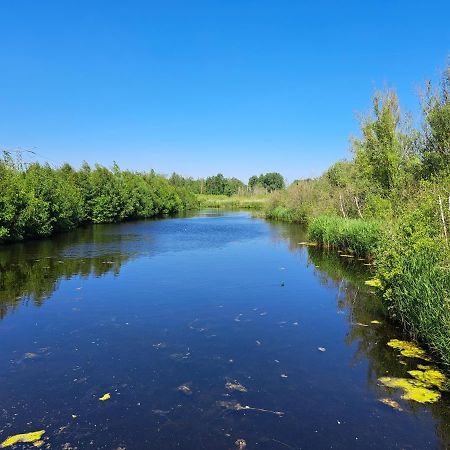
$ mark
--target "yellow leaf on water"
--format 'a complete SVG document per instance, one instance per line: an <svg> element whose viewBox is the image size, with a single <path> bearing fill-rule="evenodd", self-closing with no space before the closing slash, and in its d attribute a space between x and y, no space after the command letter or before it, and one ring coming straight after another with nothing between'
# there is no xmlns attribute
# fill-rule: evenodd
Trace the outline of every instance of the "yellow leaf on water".
<svg viewBox="0 0 450 450"><path fill-rule="evenodd" d="M403 341L396 339L392 339L386 344L391 347L399 350L402 355L406 357L417 358L422 359L426 361L431 361L430 357L426 353L425 351L415 344L411 342Z"/></svg>
<svg viewBox="0 0 450 450"><path fill-rule="evenodd" d="M101 397L99 397L100 402L101 401L105 401L110 399L111 397L110 393L106 393Z"/></svg>
<svg viewBox="0 0 450 450"><path fill-rule="evenodd" d="M31 443L36 441L40 441L40 440L42 436L45 432L45 430L42 430L38 431L28 433L20 434L8 437L0 446L0 448L5 448L14 445L18 443Z"/></svg>

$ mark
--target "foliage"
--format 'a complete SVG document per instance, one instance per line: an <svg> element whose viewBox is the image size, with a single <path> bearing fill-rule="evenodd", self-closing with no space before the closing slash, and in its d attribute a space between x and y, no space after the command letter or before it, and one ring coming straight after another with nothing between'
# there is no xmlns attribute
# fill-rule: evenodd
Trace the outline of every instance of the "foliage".
<svg viewBox="0 0 450 450"><path fill-rule="evenodd" d="M259 177L255 175L250 177L248 184L249 189L253 192L259 188L264 191L269 193L278 190L283 189L285 186L284 178L280 173L276 172L269 172L271 173L261 174Z"/></svg>
<svg viewBox="0 0 450 450"><path fill-rule="evenodd" d="M78 172L67 164L55 169L49 166L34 163L26 167L14 161L6 152L0 162L0 242L15 241L36 237L43 237L56 233L73 229L85 222L101 223L116 222L132 219L153 217L158 215L175 213L197 206L195 196L183 188L175 188L163 177L154 173L142 173L122 171L115 164L111 170L97 164L93 170L85 163Z"/></svg>

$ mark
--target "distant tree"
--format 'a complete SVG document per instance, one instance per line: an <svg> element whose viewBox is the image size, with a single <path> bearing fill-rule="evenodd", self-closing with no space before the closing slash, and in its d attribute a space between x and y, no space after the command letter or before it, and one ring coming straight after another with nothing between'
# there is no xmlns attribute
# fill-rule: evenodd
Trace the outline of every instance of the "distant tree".
<svg viewBox="0 0 450 450"><path fill-rule="evenodd" d="M219 173L219 174L207 178L205 182L205 193L210 194L219 195L223 195L225 190L226 182L225 178L224 178L223 174Z"/></svg>
<svg viewBox="0 0 450 450"><path fill-rule="evenodd" d="M249 178L248 185L249 189L253 191L256 186L258 185L259 181L259 177L255 175Z"/></svg>
<svg viewBox="0 0 450 450"><path fill-rule="evenodd" d="M259 179L259 183L269 192L275 191L276 190L283 189L285 186L284 178L283 177L280 173L276 172L270 172L260 176Z"/></svg>

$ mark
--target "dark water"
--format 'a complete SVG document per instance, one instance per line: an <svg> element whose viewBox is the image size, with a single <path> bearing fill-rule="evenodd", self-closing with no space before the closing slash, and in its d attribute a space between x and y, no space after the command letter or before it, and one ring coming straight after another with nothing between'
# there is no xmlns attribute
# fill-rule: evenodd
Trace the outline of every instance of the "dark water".
<svg viewBox="0 0 450 450"><path fill-rule="evenodd" d="M428 406L401 400L398 394L378 385L377 379L383 375L403 376L418 363L412 359L401 365L398 353L385 345L390 338L402 336L391 324L370 324L373 319L384 321L377 301L363 282L370 276L367 266L296 244L306 239L300 227L266 223L243 213L205 212L193 217L92 227L44 241L8 246L0 250L0 442L9 435L45 429L45 449L235 449L237 439L245 439L248 449L420 449L449 448L449 402L447 398ZM385 396L397 400L404 411L397 411L378 401ZM229 391L224 384L238 380L248 392ZM261 409L234 410L237 404ZM111 398L103 403L98 397L110 392Z"/></svg>

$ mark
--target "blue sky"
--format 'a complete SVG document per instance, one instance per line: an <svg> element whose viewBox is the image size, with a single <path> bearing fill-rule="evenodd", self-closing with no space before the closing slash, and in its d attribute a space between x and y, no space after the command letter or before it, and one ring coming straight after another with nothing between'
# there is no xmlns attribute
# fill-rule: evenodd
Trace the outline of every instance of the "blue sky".
<svg viewBox="0 0 450 450"><path fill-rule="evenodd" d="M348 136L358 132L356 113L368 111L373 90L388 85L397 89L404 109L415 111L418 107L416 92L427 78L437 78L450 52L450 1L328 1L238 0L84 1L6 0L0 3L0 148L32 148L52 164L67 161L78 167L83 160L109 165L115 160L124 168L201 176L220 172L246 180L250 175L277 170L290 179L319 175L332 162L349 156Z"/></svg>

